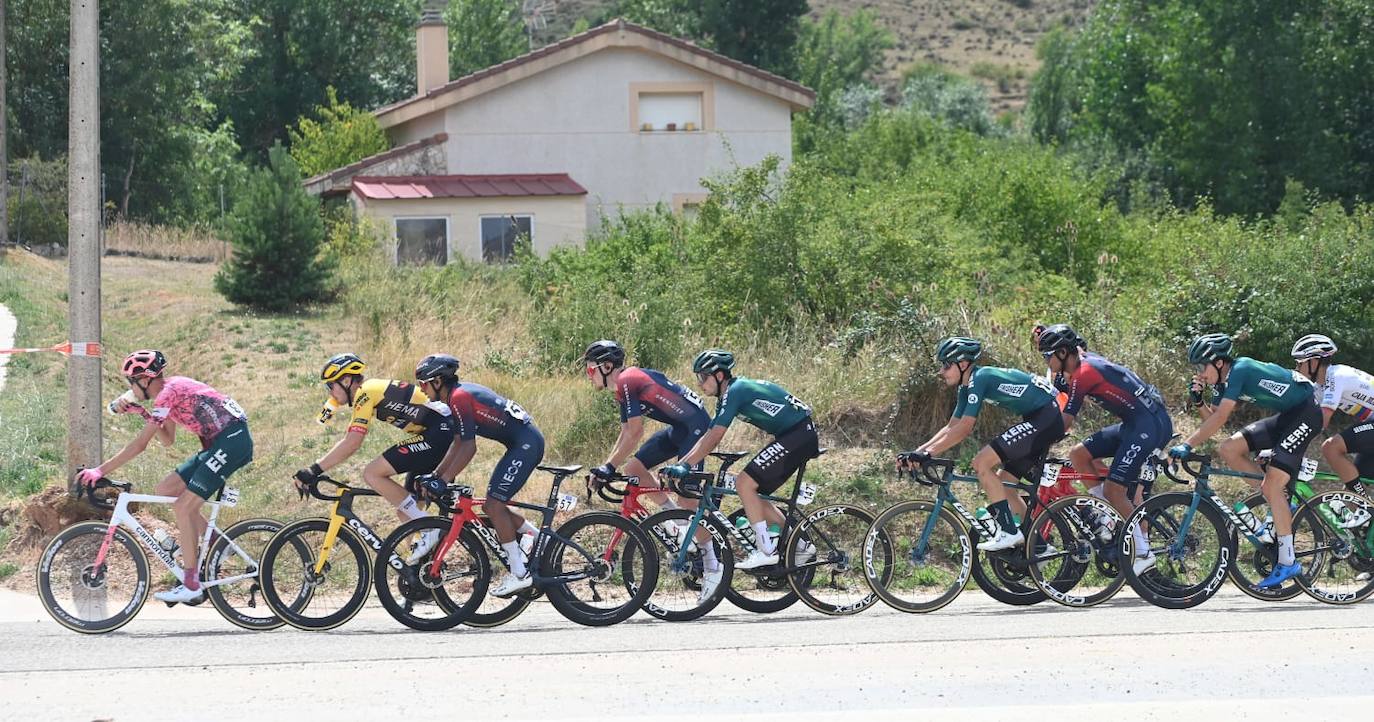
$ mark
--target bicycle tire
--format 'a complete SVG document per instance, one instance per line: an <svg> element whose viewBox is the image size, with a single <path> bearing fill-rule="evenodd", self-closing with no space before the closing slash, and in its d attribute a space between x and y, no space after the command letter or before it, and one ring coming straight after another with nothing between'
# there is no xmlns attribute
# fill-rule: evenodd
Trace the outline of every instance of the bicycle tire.
<svg viewBox="0 0 1374 722"><path fill-rule="evenodd" d="M910 613L928 613L943 608L960 595L972 574L973 545L966 528L951 510L943 506L931 522L936 503L926 500L912 500L895 504L879 514L865 537L864 554L864 570L867 581L878 598L895 610ZM894 550L888 567L879 566L879 558L869 550L876 550L885 537ZM913 584L923 587L930 593L917 595L903 595Z"/></svg>
<svg viewBox="0 0 1374 722"><path fill-rule="evenodd" d="M1050 554L1035 551L1041 539L1024 547L1028 570L1037 587L1050 599L1065 606L1078 608L1094 606L1110 599L1126 584L1118 562L1108 568L1116 574L1108 576L1101 571L1105 567L1097 562L1104 552L1110 551L1120 555L1120 537L1125 531L1125 521L1109 503L1092 495L1074 495L1058 499L1045 508L1037 518L1035 534L1047 543L1056 545L1056 551ZM1104 543L1096 536L1096 532L1080 512L1089 508L1111 516L1115 532L1112 541ZM1087 575L1096 572L1106 581L1087 594L1080 590ZM1045 533L1047 524L1053 528L1049 535ZM1047 580L1047 567L1053 570ZM1064 589L1069 579L1075 582Z"/></svg>
<svg viewBox="0 0 1374 722"><path fill-rule="evenodd" d="M1304 594L1296 577L1272 589L1261 589L1255 586L1272 572L1277 562L1277 550L1274 545L1256 546L1233 527L1235 538L1236 555L1229 569L1231 582L1242 592L1254 598L1264 601L1285 601ZM1257 519L1264 519L1268 514L1268 504L1262 494L1254 494L1243 501Z"/></svg>
<svg viewBox="0 0 1374 722"><path fill-rule="evenodd" d="M1351 530L1333 526L1332 520L1322 513L1323 507L1337 499L1349 509L1358 509L1374 517L1374 504L1363 496L1343 490L1321 493L1300 506L1294 517L1294 540L1298 561L1302 563L1303 571L1297 578L1304 592L1314 599L1327 604L1346 605L1358 603L1374 595L1374 578L1359 579L1366 570L1363 565L1354 563L1360 550L1359 539L1366 537L1371 520Z"/></svg>
<svg viewBox="0 0 1374 722"><path fill-rule="evenodd" d="M1015 606L1030 606L1044 601L1049 598L1035 583L1022 559L1020 550L1014 548L1002 551L989 553L978 549L977 544L982 540L977 528L968 530L973 546L972 555L972 577L980 589L991 598L1004 604Z"/></svg>
<svg viewBox="0 0 1374 722"><path fill-rule="evenodd" d="M313 570L320 545L311 544L307 535L320 534L322 539L331 522L326 518L307 518L287 524L268 543L263 552L260 579L264 598L272 610L290 626L307 631L321 631L335 628L351 620L365 605L371 586L371 559L368 549L356 533L344 526L339 529L323 577L317 577ZM312 605L330 597L320 594L325 585L336 586L344 596L336 611L318 614L311 614ZM344 566L339 562L347 562L357 569L356 573L342 572L333 581L328 577L335 565ZM312 587L309 595L292 592L298 585ZM308 549L309 557L300 557L299 549Z"/></svg>
<svg viewBox="0 0 1374 722"><path fill-rule="evenodd" d="M124 626L136 616L146 601L149 592L150 574L146 552L124 528L116 528L105 560L107 571L103 574L95 574L89 563L74 566L88 557L92 563L109 529L109 521L88 521L71 525L60 531L46 547L40 559L36 581L37 591L45 610L60 624L70 630L85 634L98 634L112 632ZM108 569L114 563L121 572L133 571L134 581L129 598L114 614L96 619L86 619L76 615L81 611L75 607L87 606L93 614L110 580ZM74 594L70 610L58 597L56 576L67 576ZM74 555L71 563L61 564L63 550L68 550ZM128 554L128 559L112 558L120 549Z"/></svg>
<svg viewBox="0 0 1374 722"><path fill-rule="evenodd" d="M738 608L758 614L774 613L789 608L797 602L798 598L788 581L785 565L780 564L751 570L735 570L725 591L725 598ZM726 536L730 551L728 555L737 561L747 556L748 552L732 530L736 527L736 519L746 514L742 508L732 513L728 518L731 529ZM781 563L783 544L779 542L778 547ZM787 518L786 510L779 507L780 512Z"/></svg>
<svg viewBox="0 0 1374 722"><path fill-rule="evenodd" d="M383 542L374 562L373 585L378 599L389 614L400 623L418 631L443 631L455 627L476 611L487 595L491 579L491 569L486 549L471 529L463 528L445 553L439 580L427 577L433 554L428 554L418 564L410 564L403 558L414 534L436 529L441 536L450 532L452 519L432 516L408 521L395 529Z"/></svg>
<svg viewBox="0 0 1374 722"><path fill-rule="evenodd" d="M1169 609L1191 608L1205 602L1217 593L1228 577L1230 562L1235 556L1235 538L1228 522L1210 503L1201 500L1196 511L1202 518L1194 517L1191 528L1183 530L1182 519L1193 498L1193 493L1173 492L1153 496L1139 507L1127 522L1133 525L1145 520L1161 517L1168 520L1173 527L1160 523L1150 523L1143 530L1157 559L1155 566L1142 575L1136 575L1133 565L1122 565L1128 583L1139 597L1156 606ZM1179 533L1184 533L1183 551L1177 559L1172 558L1169 549ZM1201 573L1185 576L1184 561L1196 561ZM1212 540L1207 549L1201 549L1206 540Z"/></svg>
<svg viewBox="0 0 1374 722"><path fill-rule="evenodd" d="M257 609L262 586L256 575L261 568L262 553L268 541L284 526L279 521L263 518L254 518L240 521L223 530L206 555L202 577L203 582L250 573L255 574L253 578L230 585L205 586L206 594L214 608L229 622L244 629L263 631L282 627L285 623L263 600L262 605L269 614L265 616L248 614L241 610L233 599L246 591L248 608ZM244 539L248 534L267 535L260 544L248 544ZM225 573L225 565L242 562L246 568ZM299 607L307 598L299 595L289 606ZM250 561L245 561L234 550L234 545L250 556ZM300 595L308 595L309 589L302 588Z"/></svg>
<svg viewBox="0 0 1374 722"><path fill-rule="evenodd" d="M873 516L854 506L837 503L808 513L791 531L788 537L783 558L788 569L787 582L800 601L812 609L828 616L846 616L860 613L877 603L878 597L866 579L864 561L871 553L883 567L890 568L892 552L891 542L881 535L876 540L872 551L867 546L867 534L874 521Z"/></svg>
<svg viewBox="0 0 1374 722"><path fill-rule="evenodd" d="M557 537L547 541L540 563L540 574L551 577L569 573L587 572L588 576L581 580L546 584L544 590L553 606L570 621L587 626L608 626L623 621L639 611L654 590L658 575L658 558L653 542L639 526L617 514L609 512L588 512L572 518L558 528ZM616 603L610 606L597 606L603 601L598 584L607 584L610 590L620 589L624 593L614 595ZM619 551L610 547L610 540L614 535L609 529L619 530L623 535ZM620 562L627 557L640 559L642 567L628 570ZM578 535L596 526L605 527L598 533L589 533L578 542ZM577 549L571 544L580 544L586 552ZM583 599L582 591L589 592L589 599Z"/></svg>
<svg viewBox="0 0 1374 722"><path fill-rule="evenodd" d="M704 600L700 598L702 569L697 569L702 562L702 552L689 553L687 560L689 566L680 573L672 569L680 547L675 533L666 530L669 524L686 527L696 511L685 509L671 509L658 512L642 520L640 524L654 543L659 554L658 586L643 607L647 613L664 621L681 622L698 619L716 608L724 599L733 571L734 556L728 553L727 535L711 517L704 517L702 522L711 538L721 570L721 579L714 593Z"/></svg>

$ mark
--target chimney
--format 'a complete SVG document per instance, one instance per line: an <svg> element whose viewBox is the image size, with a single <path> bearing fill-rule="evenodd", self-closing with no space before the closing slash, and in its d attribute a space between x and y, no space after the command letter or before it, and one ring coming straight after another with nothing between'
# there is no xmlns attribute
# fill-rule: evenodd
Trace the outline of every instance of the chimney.
<svg viewBox="0 0 1374 722"><path fill-rule="evenodd" d="M417 95L424 96L428 91L445 84L449 81L449 52L447 27L443 19L443 13L448 0L426 0L416 32L417 86Z"/></svg>

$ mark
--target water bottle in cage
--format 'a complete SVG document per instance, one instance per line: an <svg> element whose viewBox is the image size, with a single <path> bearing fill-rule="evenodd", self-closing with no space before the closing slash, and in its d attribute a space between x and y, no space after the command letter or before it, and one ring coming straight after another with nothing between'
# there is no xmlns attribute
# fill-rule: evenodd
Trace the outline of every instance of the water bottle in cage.
<svg viewBox="0 0 1374 722"><path fill-rule="evenodd" d="M1262 542L1269 543L1273 541L1272 535L1263 523L1258 520L1248 506L1243 502L1235 502L1233 510L1246 530Z"/></svg>
<svg viewBox="0 0 1374 722"><path fill-rule="evenodd" d="M169 554L174 555L179 547L176 537L163 529L159 528L154 531L153 536L155 540Z"/></svg>

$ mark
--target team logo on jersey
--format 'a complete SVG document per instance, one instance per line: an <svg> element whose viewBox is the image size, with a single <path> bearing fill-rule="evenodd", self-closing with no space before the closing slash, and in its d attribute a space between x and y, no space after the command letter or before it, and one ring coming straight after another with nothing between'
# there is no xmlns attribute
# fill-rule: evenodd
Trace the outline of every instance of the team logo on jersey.
<svg viewBox="0 0 1374 722"><path fill-rule="evenodd" d="M1258 382L1258 386L1263 389L1278 397L1283 396L1291 386L1291 384L1280 383L1272 380L1265 379Z"/></svg>
<svg viewBox="0 0 1374 722"><path fill-rule="evenodd" d="M998 391L1009 396L1018 398L1022 396L1028 388L1028 384L1004 384L998 385Z"/></svg>
<svg viewBox="0 0 1374 722"><path fill-rule="evenodd" d="M784 408L784 404L757 399L753 402L753 406L760 409L770 416L775 416Z"/></svg>
<svg viewBox="0 0 1374 722"><path fill-rule="evenodd" d="M978 401L978 395L975 393L970 393L967 397L967 404L976 404Z"/></svg>

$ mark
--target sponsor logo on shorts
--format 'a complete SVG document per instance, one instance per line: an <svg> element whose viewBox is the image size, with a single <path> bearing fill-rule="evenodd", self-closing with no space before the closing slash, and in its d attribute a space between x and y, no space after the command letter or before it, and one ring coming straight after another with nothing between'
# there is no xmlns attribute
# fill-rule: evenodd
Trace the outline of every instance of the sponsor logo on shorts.
<svg viewBox="0 0 1374 722"><path fill-rule="evenodd" d="M1036 430L1033 424L1029 422L1022 422L1009 428L1001 435L1001 439L1004 443L1009 444L1014 443L1033 434Z"/></svg>
<svg viewBox="0 0 1374 722"><path fill-rule="evenodd" d="M786 453L786 449L779 443L775 442L770 444L758 453L752 462L760 468L764 468L768 466Z"/></svg>
<svg viewBox="0 0 1374 722"><path fill-rule="evenodd" d="M1368 432L1374 429L1374 423L1370 423L1357 426L1353 428L1352 433L1358 434Z"/></svg>
<svg viewBox="0 0 1374 722"><path fill-rule="evenodd" d="M1312 429L1305 421L1296 428L1280 443L1279 447L1286 452L1294 453L1298 445L1306 441L1311 437Z"/></svg>
<svg viewBox="0 0 1374 722"><path fill-rule="evenodd" d="M213 472L218 473L228 461L227 454L221 449L217 449L211 457L206 462L206 466Z"/></svg>

